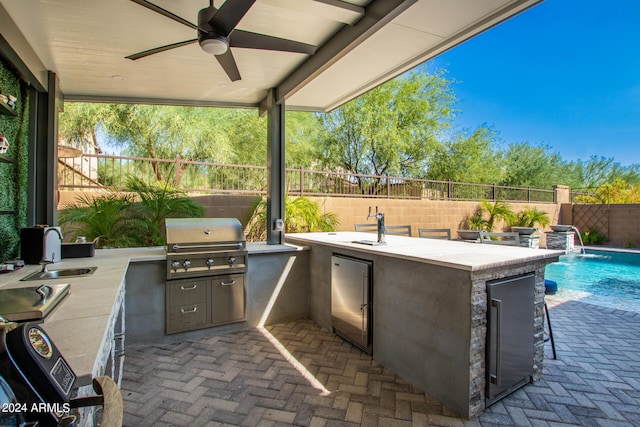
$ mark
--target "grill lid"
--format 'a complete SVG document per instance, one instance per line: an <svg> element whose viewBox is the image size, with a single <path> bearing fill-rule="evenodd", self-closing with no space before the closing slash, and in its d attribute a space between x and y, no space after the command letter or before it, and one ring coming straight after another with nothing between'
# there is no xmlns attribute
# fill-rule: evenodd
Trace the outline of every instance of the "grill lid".
<svg viewBox="0 0 640 427"><path fill-rule="evenodd" d="M167 218L165 221L166 231L167 251L174 251L173 246L176 245L180 246L189 245L205 246L209 245L213 246L226 243L240 243L243 248L246 241L241 224L237 218Z"/></svg>

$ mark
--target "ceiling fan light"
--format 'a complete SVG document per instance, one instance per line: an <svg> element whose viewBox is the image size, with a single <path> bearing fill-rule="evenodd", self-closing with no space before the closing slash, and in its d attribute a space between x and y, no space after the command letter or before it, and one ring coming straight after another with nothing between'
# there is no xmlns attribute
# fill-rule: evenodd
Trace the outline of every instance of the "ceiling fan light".
<svg viewBox="0 0 640 427"><path fill-rule="evenodd" d="M200 45L203 50L208 53L214 55L221 55L227 52L229 46L227 37L220 36L215 38L208 38L200 41Z"/></svg>

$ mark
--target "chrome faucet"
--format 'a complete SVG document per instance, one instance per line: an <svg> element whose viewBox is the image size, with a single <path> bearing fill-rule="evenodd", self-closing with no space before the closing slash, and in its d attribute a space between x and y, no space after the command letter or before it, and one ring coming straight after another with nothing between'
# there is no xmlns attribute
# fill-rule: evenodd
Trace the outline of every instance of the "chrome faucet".
<svg viewBox="0 0 640 427"><path fill-rule="evenodd" d="M47 265L55 263L55 253L52 253L51 259L46 259L46 239L49 232L55 231L59 237L62 242L63 238L60 232L57 228L51 227L46 229L43 235L42 261L41 259L40 263L42 266L41 272L47 272Z"/></svg>
<svg viewBox="0 0 640 427"><path fill-rule="evenodd" d="M375 214L371 214L371 208L369 205L369 210L368 214L367 219L372 218L376 218L377 222L377 242L383 244L381 243L385 243L386 229L385 231L384 212L378 212L378 208L376 205L376 210Z"/></svg>

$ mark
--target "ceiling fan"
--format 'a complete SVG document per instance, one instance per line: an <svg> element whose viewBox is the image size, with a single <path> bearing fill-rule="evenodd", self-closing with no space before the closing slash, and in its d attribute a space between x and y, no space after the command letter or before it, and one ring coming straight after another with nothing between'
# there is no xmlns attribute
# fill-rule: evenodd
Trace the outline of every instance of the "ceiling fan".
<svg viewBox="0 0 640 427"><path fill-rule="evenodd" d="M279 51L301 53L311 55L315 53L316 47L311 45L291 40L235 29L235 27L253 5L256 0L228 0L218 9L214 7L213 0L210 0L210 6L200 10L198 14L198 26L146 0L130 0L140 5L191 28L197 31L197 38L158 47L127 56L127 59L135 60L158 53L198 42L201 48L206 52L214 55L232 82L242 79L230 47Z"/></svg>

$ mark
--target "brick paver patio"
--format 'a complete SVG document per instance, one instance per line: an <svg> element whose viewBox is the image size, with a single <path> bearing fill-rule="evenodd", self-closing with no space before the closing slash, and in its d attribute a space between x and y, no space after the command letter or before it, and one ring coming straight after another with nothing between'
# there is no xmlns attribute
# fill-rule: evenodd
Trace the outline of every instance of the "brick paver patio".
<svg viewBox="0 0 640 427"><path fill-rule="evenodd" d="M130 347L127 351L122 391L125 402L125 426L396 426L561 426L570 425L593 426L640 426L640 314L613 310L578 302L549 299L558 355L558 360L546 359L543 380L525 387L492 406L480 418L463 420L441 405L438 400L419 391L366 355L308 319L253 330L167 345Z"/></svg>

